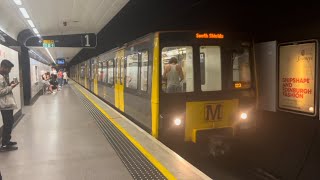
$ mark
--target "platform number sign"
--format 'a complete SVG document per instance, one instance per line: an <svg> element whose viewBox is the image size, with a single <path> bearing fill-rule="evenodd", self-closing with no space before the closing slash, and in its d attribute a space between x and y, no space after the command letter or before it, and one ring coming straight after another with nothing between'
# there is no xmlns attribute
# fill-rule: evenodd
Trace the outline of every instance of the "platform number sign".
<svg viewBox="0 0 320 180"><path fill-rule="evenodd" d="M214 103L210 104L205 104L205 112L204 110L205 120L208 121L218 121L223 120L223 104L217 103Z"/></svg>
<svg viewBox="0 0 320 180"><path fill-rule="evenodd" d="M34 37L30 37L26 42L26 46L29 47L43 47L47 48L52 47L72 47L91 48L95 48L97 45L97 38L96 34L92 33L87 33L85 34L78 34L62 35L52 36Z"/></svg>
<svg viewBox="0 0 320 180"><path fill-rule="evenodd" d="M89 35L85 35L85 43L86 41L85 46L90 47L89 39Z"/></svg>
<svg viewBox="0 0 320 180"><path fill-rule="evenodd" d="M82 47L95 47L96 45L96 36L93 34L83 34L82 37Z"/></svg>

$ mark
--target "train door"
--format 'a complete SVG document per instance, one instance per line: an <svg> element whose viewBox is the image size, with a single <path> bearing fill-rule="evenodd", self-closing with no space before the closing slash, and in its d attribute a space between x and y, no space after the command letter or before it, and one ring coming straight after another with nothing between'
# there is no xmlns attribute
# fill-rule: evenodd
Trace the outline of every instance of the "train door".
<svg viewBox="0 0 320 180"><path fill-rule="evenodd" d="M82 63L80 66L80 83L81 85L86 87L85 83L86 77L86 68L85 63Z"/></svg>
<svg viewBox="0 0 320 180"><path fill-rule="evenodd" d="M95 69L96 60L97 59L93 58L89 60L90 64L90 70L89 75L90 73L90 79L89 81L90 85L89 87L92 92L94 92L94 85L95 75L96 67Z"/></svg>
<svg viewBox="0 0 320 180"><path fill-rule="evenodd" d="M84 73L85 71L84 78L85 76L84 83L85 88L89 89L88 88L88 83L89 85L88 80L89 76L88 73L89 75L88 71L89 73L89 68L87 62L85 62L85 69Z"/></svg>
<svg viewBox="0 0 320 180"><path fill-rule="evenodd" d="M93 85L93 90L94 94L98 95L98 84L99 72L98 67L99 69L99 59L98 57L93 61L95 62L94 69Z"/></svg>
<svg viewBox="0 0 320 180"><path fill-rule="evenodd" d="M90 59L89 61L88 59L87 64L87 69L88 67L87 72L87 77L88 75L87 82L87 87L90 91L91 89L91 84L92 78L91 74L92 76L91 71L92 71L91 64L92 64Z"/></svg>
<svg viewBox="0 0 320 180"><path fill-rule="evenodd" d="M94 78L94 72L95 68L94 67L95 63L94 59L90 59L88 62L88 66L89 70L88 73L89 77L88 81L89 79L88 83L89 82L88 88L92 91L93 91L93 86L94 82L93 84Z"/></svg>
<svg viewBox="0 0 320 180"><path fill-rule="evenodd" d="M115 87L115 106L122 111L124 111L124 50L122 49L123 50L119 50L116 54L115 60L116 62L116 79L114 89Z"/></svg>
<svg viewBox="0 0 320 180"><path fill-rule="evenodd" d="M79 64L75 67L77 67L77 77L78 83L79 81L81 85L81 66L82 68L81 64Z"/></svg>

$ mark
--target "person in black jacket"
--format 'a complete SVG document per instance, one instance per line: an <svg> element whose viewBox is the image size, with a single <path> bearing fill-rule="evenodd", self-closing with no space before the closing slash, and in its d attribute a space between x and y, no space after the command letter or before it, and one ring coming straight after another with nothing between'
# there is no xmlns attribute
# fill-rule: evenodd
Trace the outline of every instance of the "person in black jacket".
<svg viewBox="0 0 320 180"><path fill-rule="evenodd" d="M52 75L50 81L49 81L52 86L52 88L53 90L58 88L58 84L59 84L57 80L57 75Z"/></svg>

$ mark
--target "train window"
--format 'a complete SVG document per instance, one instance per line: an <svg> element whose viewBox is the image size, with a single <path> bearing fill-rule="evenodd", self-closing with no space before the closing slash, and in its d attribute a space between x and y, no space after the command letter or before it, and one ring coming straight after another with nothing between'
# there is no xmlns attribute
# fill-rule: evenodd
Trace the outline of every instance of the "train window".
<svg viewBox="0 0 320 180"><path fill-rule="evenodd" d="M241 48L241 49L234 51L232 56L233 68L233 87L237 89L241 89L250 88L251 86L251 75L250 66L249 61L250 63L249 56L249 49L247 48Z"/></svg>
<svg viewBox="0 0 320 180"><path fill-rule="evenodd" d="M102 62L98 63L98 80L100 83L103 79L104 74L102 70Z"/></svg>
<svg viewBox="0 0 320 180"><path fill-rule="evenodd" d="M193 60L193 50L191 46L179 46L177 47L166 47L162 49L162 88L164 92L171 93L192 92L194 91Z"/></svg>
<svg viewBox="0 0 320 180"><path fill-rule="evenodd" d="M218 91L222 89L221 70L221 53L220 46L200 46L200 61L201 81L201 90L204 91Z"/></svg>
<svg viewBox="0 0 320 180"><path fill-rule="evenodd" d="M91 63L92 63L91 66L91 70L90 68L91 73L90 77L89 75L91 81L93 79L95 78L95 61L92 60Z"/></svg>
<svg viewBox="0 0 320 180"><path fill-rule="evenodd" d="M106 62L108 62L108 79L107 83L110 84L114 84L114 60L110 60Z"/></svg>
<svg viewBox="0 0 320 180"><path fill-rule="evenodd" d="M92 79L91 78L90 74L91 76L90 62L90 61L87 61L86 66L85 65L87 77L88 79Z"/></svg>
<svg viewBox="0 0 320 180"><path fill-rule="evenodd" d="M124 57L121 57L120 60L120 84L122 85L124 81L124 77L125 76L124 72L125 74L124 69Z"/></svg>
<svg viewBox="0 0 320 180"><path fill-rule="evenodd" d="M138 54L131 54L133 55L128 55L126 59L127 59L126 64L126 87L129 88L133 89L137 89L138 85Z"/></svg>
<svg viewBox="0 0 320 180"><path fill-rule="evenodd" d="M116 82L120 84L121 85L123 84L124 74L124 57L120 56L122 57L119 57L115 58L116 64L115 62L116 69L115 67L116 78Z"/></svg>
<svg viewBox="0 0 320 180"><path fill-rule="evenodd" d="M147 91L148 81L148 51L145 51L141 53L141 67L140 72L141 70L140 74L141 78L141 87L140 87L142 91Z"/></svg>
<svg viewBox="0 0 320 180"><path fill-rule="evenodd" d="M102 82L107 82L107 62L106 61L102 63Z"/></svg>
<svg viewBox="0 0 320 180"><path fill-rule="evenodd" d="M85 67L82 63L80 73L80 77L83 78L85 77Z"/></svg>
<svg viewBox="0 0 320 180"><path fill-rule="evenodd" d="M117 83L118 81L118 75L119 77L118 71L119 73L118 66L118 61L116 57L115 57L113 61L114 65L113 63L114 69L113 67L114 73L113 71L114 76L113 80L114 78L114 83ZM109 69L108 70L109 72Z"/></svg>

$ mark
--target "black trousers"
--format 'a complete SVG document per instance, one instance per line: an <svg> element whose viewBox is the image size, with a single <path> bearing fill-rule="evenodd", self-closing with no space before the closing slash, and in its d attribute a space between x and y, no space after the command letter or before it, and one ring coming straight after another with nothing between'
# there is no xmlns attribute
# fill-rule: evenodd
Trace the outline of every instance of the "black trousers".
<svg viewBox="0 0 320 180"><path fill-rule="evenodd" d="M2 141L2 145L5 145L10 142L11 138L11 134L13 126L14 121L13 114L13 110L1 110L2 117L3 121L3 126Z"/></svg>

